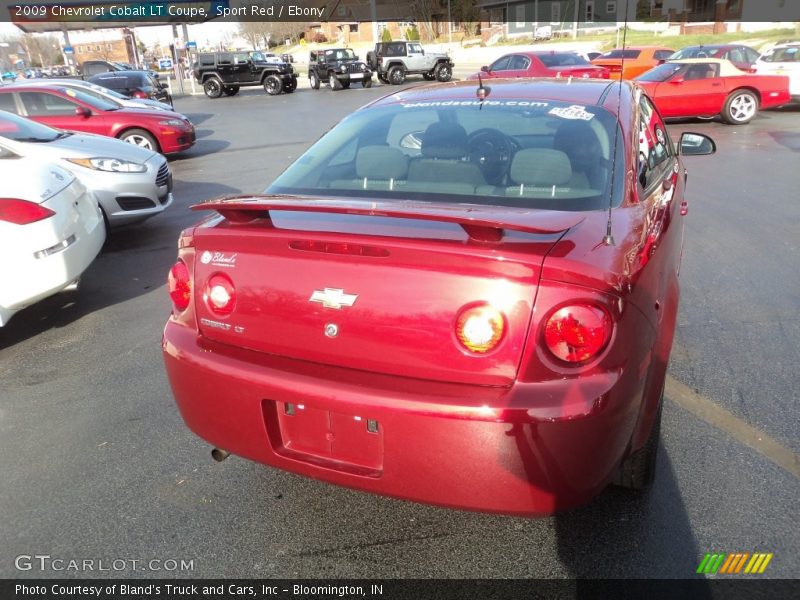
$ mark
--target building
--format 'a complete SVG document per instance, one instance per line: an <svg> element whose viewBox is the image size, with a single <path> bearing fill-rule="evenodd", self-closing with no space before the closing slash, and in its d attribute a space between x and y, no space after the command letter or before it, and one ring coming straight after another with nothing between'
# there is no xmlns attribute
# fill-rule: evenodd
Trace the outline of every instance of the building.
<svg viewBox="0 0 800 600"><path fill-rule="evenodd" d="M133 38L122 29L98 29L86 31L75 31L70 34L70 40L73 49L75 62L79 65L88 60L104 60L112 62L131 63L136 63L136 55L133 48Z"/></svg>

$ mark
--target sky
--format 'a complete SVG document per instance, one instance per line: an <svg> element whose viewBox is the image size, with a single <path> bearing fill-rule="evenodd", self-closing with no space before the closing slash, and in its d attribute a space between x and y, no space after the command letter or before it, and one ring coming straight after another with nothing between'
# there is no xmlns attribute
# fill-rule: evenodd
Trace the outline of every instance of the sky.
<svg viewBox="0 0 800 600"><path fill-rule="evenodd" d="M193 25L189 25L189 37L200 46L216 44L227 36L234 36L238 31L238 23L213 22ZM152 46L155 42L159 42L163 45L169 44L172 38L172 26L165 26L135 27L135 32L138 38L148 46ZM0 23L0 37L7 35L18 35L23 32L11 23Z"/></svg>

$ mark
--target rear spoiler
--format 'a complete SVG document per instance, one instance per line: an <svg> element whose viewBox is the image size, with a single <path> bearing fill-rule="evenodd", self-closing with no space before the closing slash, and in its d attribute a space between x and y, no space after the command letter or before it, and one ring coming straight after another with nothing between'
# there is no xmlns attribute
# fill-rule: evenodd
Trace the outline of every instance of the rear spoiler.
<svg viewBox="0 0 800 600"><path fill-rule="evenodd" d="M271 221L270 211L316 212L411 219L452 223L460 225L472 240L484 242L500 242L505 229L528 233L551 234L563 232L583 221L585 216L571 212L553 211L507 207L434 203L411 201L376 201L337 199L309 199L290 196L225 196L191 206L192 211L214 210L232 223L247 223L257 220Z"/></svg>

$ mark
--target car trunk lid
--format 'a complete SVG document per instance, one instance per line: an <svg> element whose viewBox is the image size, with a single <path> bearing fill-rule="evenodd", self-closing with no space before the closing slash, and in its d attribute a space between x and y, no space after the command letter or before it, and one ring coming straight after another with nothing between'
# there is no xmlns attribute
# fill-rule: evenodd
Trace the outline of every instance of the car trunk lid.
<svg viewBox="0 0 800 600"><path fill-rule="evenodd" d="M226 218L213 220L195 230L194 301L200 334L210 339L258 351L320 363L423 379L489 385L507 385L514 381L526 338L543 258L567 228L581 220L580 215L493 207L469 208L424 203L281 199L271 197L256 199L228 198L192 208L215 210ZM488 302L505 313L506 329L500 345L485 355L473 354L458 344L455 326L462 309ZM234 311L228 316L216 314L209 304L209 281L221 274L232 282L236 298Z"/></svg>

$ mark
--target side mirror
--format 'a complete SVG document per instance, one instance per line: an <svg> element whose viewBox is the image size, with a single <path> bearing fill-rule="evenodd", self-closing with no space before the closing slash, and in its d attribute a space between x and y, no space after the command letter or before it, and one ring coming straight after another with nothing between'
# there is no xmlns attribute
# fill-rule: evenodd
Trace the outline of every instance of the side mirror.
<svg viewBox="0 0 800 600"><path fill-rule="evenodd" d="M88 108L81 106L77 106L75 109L75 115L81 117L87 118L92 115L92 113Z"/></svg>
<svg viewBox="0 0 800 600"><path fill-rule="evenodd" d="M680 76L670 80L669 83L675 85L680 84L684 82L684 78L681 76Z"/></svg>
<svg viewBox="0 0 800 600"><path fill-rule="evenodd" d="M686 132L681 135L679 146L679 154L685 156L709 155L716 152L716 144L710 137L703 134Z"/></svg>
<svg viewBox="0 0 800 600"><path fill-rule="evenodd" d="M480 69L482 72L489 73L490 71L489 67L484 65Z"/></svg>

